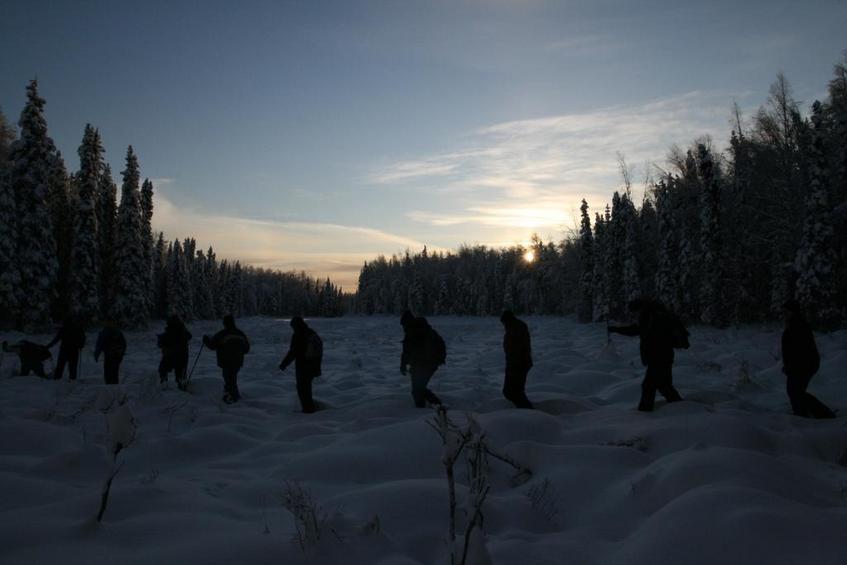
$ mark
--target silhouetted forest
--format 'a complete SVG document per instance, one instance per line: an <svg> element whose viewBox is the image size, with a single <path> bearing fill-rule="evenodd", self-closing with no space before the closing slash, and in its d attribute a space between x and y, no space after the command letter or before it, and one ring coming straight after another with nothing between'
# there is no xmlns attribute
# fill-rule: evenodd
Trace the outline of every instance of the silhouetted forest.
<svg viewBox="0 0 847 565"><path fill-rule="evenodd" d="M152 226L154 207L152 181L141 181L138 158L130 145L127 151L119 202L99 131L87 124L78 152L81 168L69 175L63 157L48 134L44 100L39 94L35 79L27 86L27 101L15 131L0 112L0 327L16 327L29 330L41 329L71 313L86 323L111 318L124 327L141 327L152 317L162 318L174 312L184 320L218 317L226 313L238 315L340 315L343 309L341 290L328 280L319 280L300 273L289 273L241 266L240 261L217 261L214 250L197 250L195 240L165 242L162 233L155 241Z"/></svg>
<svg viewBox="0 0 847 565"><path fill-rule="evenodd" d="M399 313L408 308L419 314L492 315L508 308L518 313L545 314L575 313L584 321L623 317L627 300L641 296L657 298L688 320L718 325L774 319L787 299L796 298L819 326L842 322L847 304L847 114L847 64L836 64L826 100L805 107L793 97L788 80L780 74L772 85L766 101L754 115L745 118L736 106L729 116L732 124L726 151L718 154L710 138L697 139L687 148L671 147L666 165L655 165L640 202L634 201L625 163L624 185L602 209L591 211L583 199L580 226L560 241L545 242L536 237L529 246L536 260L524 261L525 248L491 249L483 246L463 247L452 253L419 252L368 261L361 270L355 308L359 313Z"/></svg>

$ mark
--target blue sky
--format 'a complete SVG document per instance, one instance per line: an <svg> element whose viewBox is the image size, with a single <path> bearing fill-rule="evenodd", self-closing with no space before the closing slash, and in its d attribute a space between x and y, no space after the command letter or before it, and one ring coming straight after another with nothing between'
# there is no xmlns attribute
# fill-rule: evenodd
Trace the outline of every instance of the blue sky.
<svg viewBox="0 0 847 565"><path fill-rule="evenodd" d="M450 250L463 242L502 245L527 242L532 233L560 238L584 196L598 210L620 184L615 153L624 153L640 184L647 161L662 164L670 144L686 145L699 135L711 134L720 149L726 142L731 105L737 101L749 116L764 100L778 70L787 74L797 99L808 102L823 95L833 67L846 47L847 4L846 0L729 2L607 1L259 2L53 2L0 0L0 109L16 122L29 78L38 77L51 132L72 170L79 167L76 152L86 122L100 128L114 172L120 171L127 144L135 146L143 171L157 186L156 226L172 237L194 235L203 246L214 245L220 256L238 257L252 264L331 275L352 291L362 260L423 245Z"/></svg>

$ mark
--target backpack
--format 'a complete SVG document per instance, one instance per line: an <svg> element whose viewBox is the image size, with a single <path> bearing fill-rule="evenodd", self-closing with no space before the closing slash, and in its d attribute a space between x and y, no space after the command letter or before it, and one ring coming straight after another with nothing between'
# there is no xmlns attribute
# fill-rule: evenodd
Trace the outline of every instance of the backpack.
<svg viewBox="0 0 847 565"><path fill-rule="evenodd" d="M323 346L321 339L316 332L311 332L307 341L304 355L306 360L312 362L322 360Z"/></svg>
<svg viewBox="0 0 847 565"><path fill-rule="evenodd" d="M428 350L429 356L435 363L437 367L446 363L446 357L447 353L446 344L443 339L434 329L430 328L428 339Z"/></svg>
<svg viewBox="0 0 847 565"><path fill-rule="evenodd" d="M670 315L670 328L672 347L675 349L687 349L690 347L689 336L690 334L678 317L674 315Z"/></svg>

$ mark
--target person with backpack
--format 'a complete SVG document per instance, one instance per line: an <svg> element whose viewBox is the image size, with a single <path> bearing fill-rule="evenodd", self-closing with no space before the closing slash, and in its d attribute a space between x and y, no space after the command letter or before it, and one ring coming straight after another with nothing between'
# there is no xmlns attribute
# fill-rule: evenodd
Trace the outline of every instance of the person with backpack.
<svg viewBox="0 0 847 565"><path fill-rule="evenodd" d="M32 372L42 378L47 378L44 369L44 361L51 357L51 353L47 347L27 340L22 340L10 346L6 341L2 341L2 348L3 352L8 352L17 354L20 362L20 376L27 376Z"/></svg>
<svg viewBox="0 0 847 565"><path fill-rule="evenodd" d="M168 374L173 370L177 385L181 390L185 390L186 384L186 373L189 356L189 345L192 335L177 315L172 315L167 318L165 331L157 336L157 343L162 352L159 368L160 383L164 386L167 382Z"/></svg>
<svg viewBox="0 0 847 565"><path fill-rule="evenodd" d="M669 403L683 400L672 384L672 367L674 360L674 348L688 348L688 333L678 318L657 301L638 299L629 302L629 311L638 316L637 323L627 326L618 327L610 326L607 331L623 335L640 337L640 354L642 363L646 368L645 376L641 385L642 393L638 407L638 411L652 411L654 406L656 391L660 392Z"/></svg>
<svg viewBox="0 0 847 565"><path fill-rule="evenodd" d="M820 366L820 357L812 330L804 316L800 304L793 300L784 303L785 329L781 338L783 363L783 372L786 376L786 389L794 415L809 418L834 418L835 414L831 409L806 390L811 379L817 372Z"/></svg>
<svg viewBox="0 0 847 565"><path fill-rule="evenodd" d="M439 366L446 362L446 344L439 334L432 328L424 317L415 317L407 310L401 318L401 324L405 333L402 350L400 372L404 375L409 374L411 378L412 394L415 405L420 408L425 407L428 402L435 405L441 404L441 400L428 387L428 383Z"/></svg>
<svg viewBox="0 0 847 565"><path fill-rule="evenodd" d="M525 408L530 409L535 408L525 394L526 377L533 364L531 354L531 338L526 324L515 316L513 312L507 310L503 312L500 319L505 329L503 341L503 347L506 358L506 364L504 382L502 391L505 398L512 402L518 408Z"/></svg>
<svg viewBox="0 0 847 565"><path fill-rule="evenodd" d="M232 315L228 315L223 318L224 329L212 336L204 335L203 342L205 346L217 353L217 365L221 368L224 381L224 394L222 400L228 404L236 402L240 399L240 395L237 384L237 376L240 369L243 365L244 357L250 350L250 344L245 334L236 327L235 321Z"/></svg>
<svg viewBox="0 0 847 565"><path fill-rule="evenodd" d="M100 354L104 354L104 380L106 384L118 384L119 380L119 369L127 347L126 339L120 329L112 321L106 321L103 328L99 334L96 344L94 354L94 360L98 363Z"/></svg>
<svg viewBox="0 0 847 565"><path fill-rule="evenodd" d="M293 361L295 365L296 387L301 406L302 412L307 414L316 412L316 406L312 396L312 380L321 375L321 368L323 349L322 340L314 330L310 328L300 316L294 316L289 323L293 330L288 352L279 365L279 370L284 371Z"/></svg>
<svg viewBox="0 0 847 565"><path fill-rule="evenodd" d="M86 340L85 330L79 320L73 316L69 316L65 320L54 339L45 346L49 349L60 342L59 352L53 376L54 379L61 379L63 375L66 364L69 369L69 378L75 381L78 372L80 353L85 344Z"/></svg>

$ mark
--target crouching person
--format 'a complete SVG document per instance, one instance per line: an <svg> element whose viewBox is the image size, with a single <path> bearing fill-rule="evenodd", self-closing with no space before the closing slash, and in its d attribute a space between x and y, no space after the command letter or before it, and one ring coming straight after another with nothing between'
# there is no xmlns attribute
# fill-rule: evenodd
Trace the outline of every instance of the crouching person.
<svg viewBox="0 0 847 565"><path fill-rule="evenodd" d="M223 318L224 329L212 336L203 335L203 343L210 349L217 352L217 364L222 370L224 382L224 390L223 401L228 404L236 402L240 399L240 395L237 384L237 376L240 369L243 365L244 357L250 350L250 344L245 334L236 327L233 316L228 315Z"/></svg>
<svg viewBox="0 0 847 565"><path fill-rule="evenodd" d="M106 384L118 384L119 380L119 368L126 351L127 345L125 338L120 329L111 321L106 321L98 337L94 353L94 359L97 363L102 352L104 356L104 380Z"/></svg>
<svg viewBox="0 0 847 565"><path fill-rule="evenodd" d="M293 330L289 350L279 367L282 372L293 362L295 363L296 386L303 413L312 413L316 411L315 403L312 397L312 380L316 377L321 375L321 368L323 347L321 339L315 331L309 327L301 317L296 316L291 319L290 324Z"/></svg>
<svg viewBox="0 0 847 565"><path fill-rule="evenodd" d="M5 340L2 344L2 348L4 352L14 353L18 355L20 363L20 376L27 376L32 372L45 379L47 376L44 370L44 362L52 356L48 348L42 345L26 340L22 340L12 345L8 345Z"/></svg>

